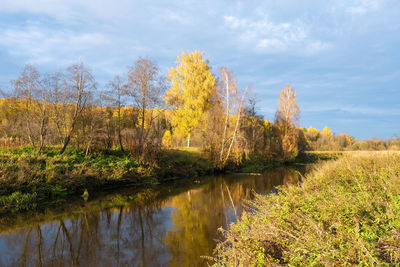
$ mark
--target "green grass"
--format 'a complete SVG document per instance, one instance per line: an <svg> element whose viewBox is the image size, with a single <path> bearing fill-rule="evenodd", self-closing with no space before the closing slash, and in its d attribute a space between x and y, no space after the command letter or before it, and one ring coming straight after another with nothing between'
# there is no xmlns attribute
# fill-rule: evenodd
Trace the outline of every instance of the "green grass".
<svg viewBox="0 0 400 267"><path fill-rule="evenodd" d="M187 177L185 178L193 177L202 176L213 172L213 164L209 158L203 157L200 153L196 151L174 150L168 150L163 152L157 161L157 168L156 175L160 181L172 180L176 177Z"/></svg>
<svg viewBox="0 0 400 267"><path fill-rule="evenodd" d="M140 176L138 172L138 165L136 161L130 158L129 154L115 151L109 154L96 153L86 157L82 151L70 149L60 156L56 148L46 148L41 155L36 155L36 151L28 147L24 147L17 149L0 149L0 213L12 211L27 210L34 208L39 202L64 198L70 195L82 194L85 189L92 191L112 183L123 182L127 180L136 180Z"/></svg>
<svg viewBox="0 0 400 267"><path fill-rule="evenodd" d="M184 151L165 151L160 153L154 163L140 164L127 153L116 150L100 153L93 153L86 157L83 151L72 149L67 150L60 156L57 148L46 147L41 154L37 155L35 150L29 147L11 149L0 149L0 213L20 211L34 209L39 203L64 199L72 195L81 195L87 190L89 195L93 192L120 187L127 184L141 186L154 184L186 177L195 177L212 172L212 165L210 161L195 153Z"/></svg>
<svg viewBox="0 0 400 267"><path fill-rule="evenodd" d="M323 161L336 160L340 158L344 155L344 153L339 151L326 151L320 152L322 151L307 151L298 155L298 156L295 160L296 163L315 163Z"/></svg>
<svg viewBox="0 0 400 267"><path fill-rule="evenodd" d="M348 154L335 161L328 162L306 178L300 186L281 187L279 194L266 196L257 195L254 201L250 203L250 208L237 223L231 225L230 229L224 233L224 240L219 243L216 250L216 266L253 266L276 265L303 266L334 266L357 265L362 266L377 265L400 266L400 154L370 154Z"/></svg>
<svg viewBox="0 0 400 267"><path fill-rule="evenodd" d="M336 160L344 155L343 153L337 152L315 152L311 151L309 152L304 152L300 154L295 158L291 161L285 162L276 158L276 157L271 156L267 158L263 155L254 154L250 155L239 164L239 166L234 166L234 171L244 173L261 173L267 170L284 165L299 164L309 164L332 160Z"/></svg>

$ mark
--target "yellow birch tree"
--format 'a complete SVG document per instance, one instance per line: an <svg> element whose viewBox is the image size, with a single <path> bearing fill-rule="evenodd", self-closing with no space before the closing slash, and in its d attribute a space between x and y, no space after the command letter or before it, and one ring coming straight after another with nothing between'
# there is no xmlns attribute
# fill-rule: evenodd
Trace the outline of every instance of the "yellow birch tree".
<svg viewBox="0 0 400 267"><path fill-rule="evenodd" d="M209 108L212 90L215 90L216 82L214 75L210 72L209 61L203 58L203 52L196 51L187 54L184 52L178 56L175 68L170 68L168 72L167 78L171 83L171 87L165 95L166 102L173 108L173 115L171 119L171 123L174 129L174 134L181 138L186 138L188 148L190 144L191 135L205 115L205 111Z"/></svg>

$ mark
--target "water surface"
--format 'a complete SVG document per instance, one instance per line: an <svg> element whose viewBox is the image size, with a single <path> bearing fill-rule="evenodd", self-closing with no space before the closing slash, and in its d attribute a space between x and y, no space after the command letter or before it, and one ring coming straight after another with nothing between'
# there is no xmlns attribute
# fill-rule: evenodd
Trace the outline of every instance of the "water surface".
<svg viewBox="0 0 400 267"><path fill-rule="evenodd" d="M278 185L295 183L299 182L299 174L305 172L305 168L279 168L260 175L227 174L210 177L204 182L196 181L189 185L177 184L151 191L146 191L139 194L129 189L104 196L88 202L69 205L61 212L47 210L0 219L0 266L206 266L206 260L200 256L212 255L216 239L220 237L217 233L220 227L226 228L239 217L243 209L243 201L252 198L253 191L264 194L270 192Z"/></svg>

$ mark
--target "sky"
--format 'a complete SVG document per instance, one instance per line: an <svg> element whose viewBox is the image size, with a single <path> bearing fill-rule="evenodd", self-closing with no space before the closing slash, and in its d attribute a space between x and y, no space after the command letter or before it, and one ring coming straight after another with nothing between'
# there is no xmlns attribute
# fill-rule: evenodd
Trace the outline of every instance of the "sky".
<svg viewBox="0 0 400 267"><path fill-rule="evenodd" d="M249 84L259 100L258 110L267 120L273 120L278 104L279 91L289 83L297 92L301 126L321 129L326 125L335 133L347 133L359 139L378 138L389 138L400 133L400 0L305 0L301 1L277 0L204 0L200 1L188 0L150 0L0 0L0 89L7 90L11 80L17 77L26 63L32 64L44 73L67 69L69 65L81 61L92 69L99 86L103 86L117 74L124 74L139 56L148 57L157 62L163 73L175 65L177 55L183 51L190 52L196 50L204 51L204 56L210 60L212 71L216 73L218 67L225 66L234 72L243 90Z"/></svg>

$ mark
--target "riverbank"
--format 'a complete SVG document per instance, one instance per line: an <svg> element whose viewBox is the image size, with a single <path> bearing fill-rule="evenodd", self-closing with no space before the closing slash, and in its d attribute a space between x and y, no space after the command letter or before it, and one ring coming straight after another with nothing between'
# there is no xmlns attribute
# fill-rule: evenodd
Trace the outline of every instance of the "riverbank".
<svg viewBox="0 0 400 267"><path fill-rule="evenodd" d="M195 180L199 177L212 173L214 169L212 162L195 149L165 150L159 153L152 163L146 164L140 164L127 153L117 150L113 150L101 153L95 153L85 156L84 152L76 149L70 149L60 156L57 149L50 147L44 148L41 154L37 155L35 150L30 147L22 147L20 148L0 149L0 214L32 210L44 205L56 205L72 197L82 196L86 198L94 193L130 186L134 188L146 188L161 184L167 184L176 180L183 179ZM310 163L315 163L320 161L337 159L342 154L336 153L318 153L308 152L300 155L292 162L286 162L258 157L250 157L240 165L227 170L232 172L251 173L261 173L269 169L287 164Z"/></svg>
<svg viewBox="0 0 400 267"><path fill-rule="evenodd" d="M0 213L23 211L34 209L39 205L50 201L54 202L63 201L72 196L83 195L84 197L91 193L129 185L139 187L149 186L183 178L193 178L212 173L213 169L211 161L197 153L193 153L185 151L171 150L161 152L153 164L141 165L127 153L115 150L104 153L95 153L85 157L84 152L72 149L68 150L60 156L57 149L51 148L45 148L39 156L34 149L27 147L13 149L0 149Z"/></svg>
<svg viewBox="0 0 400 267"><path fill-rule="evenodd" d="M112 190L95 195L91 194L86 202L80 197L70 198L62 205L41 207L31 211L4 215L0 216L0 262L5 266L37 265L39 258L44 265L91 266L95 264L115 266L122 265L130 265L134 262L140 265L155 266L207 266L206 260L202 256L211 254L214 248L217 229L222 226L226 227L240 215L243 209L243 204L252 198L254 192L263 193L274 192L276 187L283 184L297 183L301 176L308 172L314 166L302 165L301 166L274 168L258 176L232 173L220 173L201 177L194 179L181 179L170 183L157 185L148 189L137 190L133 187Z"/></svg>
<svg viewBox="0 0 400 267"><path fill-rule="evenodd" d="M217 266L249 266L282 265L324 266L337 265L395 265L400 263L400 155L396 153L375 153L348 153L336 161L328 162L305 179L301 186L282 187L278 194L265 196L257 195L250 208L236 224L232 224L230 228L225 234L225 240L219 243L216 250Z"/></svg>
<svg viewBox="0 0 400 267"><path fill-rule="evenodd" d="M301 153L295 158L289 161L284 161L278 157L266 158L262 156L252 155L247 159L242 162L239 166L234 169L235 172L246 173L261 173L272 168L288 165L305 164L313 164L332 160L336 160L340 158L345 154L339 151L325 151L321 152L313 151L307 151Z"/></svg>

